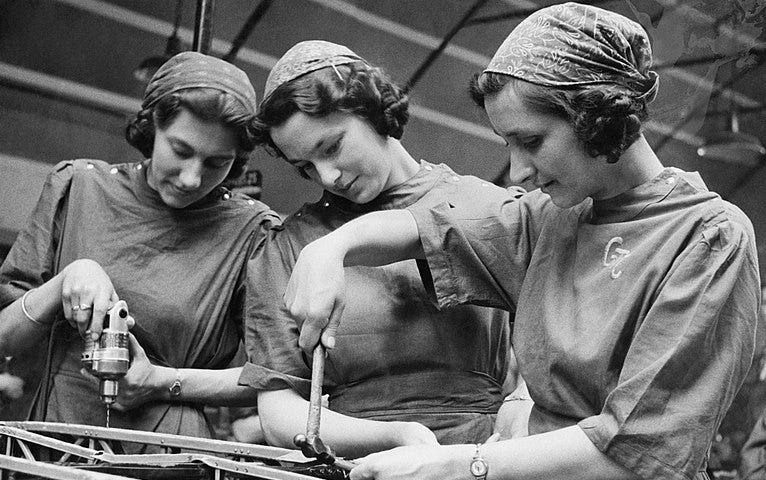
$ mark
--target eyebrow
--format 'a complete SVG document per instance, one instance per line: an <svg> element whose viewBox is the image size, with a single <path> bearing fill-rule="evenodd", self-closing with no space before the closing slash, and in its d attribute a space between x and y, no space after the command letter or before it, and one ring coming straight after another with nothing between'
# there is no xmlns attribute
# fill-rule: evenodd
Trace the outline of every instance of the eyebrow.
<svg viewBox="0 0 766 480"><path fill-rule="evenodd" d="M319 138L313 147L308 152L309 155L315 152L319 149L326 143L327 139L334 139L341 135L345 133L345 128L340 128L340 129L333 131L329 134ZM298 159L284 158L291 164L309 161L301 158Z"/></svg>
<svg viewBox="0 0 766 480"><path fill-rule="evenodd" d="M206 154L204 158L223 159L236 158L237 150L236 147L233 154L228 152L222 153L216 152L212 154ZM184 140L178 137L172 135L168 135L168 139L170 142L179 144L184 147L192 150L198 152L194 147Z"/></svg>

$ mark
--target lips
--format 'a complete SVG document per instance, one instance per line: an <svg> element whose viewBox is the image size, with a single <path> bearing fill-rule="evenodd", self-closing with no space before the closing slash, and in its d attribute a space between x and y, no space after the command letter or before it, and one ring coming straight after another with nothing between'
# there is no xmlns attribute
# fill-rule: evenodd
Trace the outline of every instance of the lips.
<svg viewBox="0 0 766 480"><path fill-rule="evenodd" d="M536 185L543 193L547 193L548 187L552 186L555 182L556 181L550 181L545 183Z"/></svg>
<svg viewBox="0 0 766 480"><path fill-rule="evenodd" d="M353 180L343 185L336 186L336 190L339 192L347 192L356 180L356 178L353 179Z"/></svg>

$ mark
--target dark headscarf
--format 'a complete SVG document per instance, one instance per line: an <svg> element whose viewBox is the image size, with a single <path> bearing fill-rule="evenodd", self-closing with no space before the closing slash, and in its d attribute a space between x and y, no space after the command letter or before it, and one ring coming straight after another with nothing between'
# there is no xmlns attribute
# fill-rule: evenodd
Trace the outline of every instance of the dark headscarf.
<svg viewBox="0 0 766 480"><path fill-rule="evenodd" d="M210 88L217 89L233 96L242 104L249 113L255 115L257 108L256 93L246 73L237 67L223 60L197 52L183 52L174 56L161 66L152 78L147 86L142 107L149 108L165 95L189 88Z"/></svg>
<svg viewBox="0 0 766 480"><path fill-rule="evenodd" d="M512 31L495 54L485 71L508 75L540 85L552 87L563 87L605 84L621 85L628 88L649 102L656 96L658 81L657 73L650 70L652 59L651 47L647 34L639 24L619 14L595 7L570 2L541 9L529 16Z"/></svg>

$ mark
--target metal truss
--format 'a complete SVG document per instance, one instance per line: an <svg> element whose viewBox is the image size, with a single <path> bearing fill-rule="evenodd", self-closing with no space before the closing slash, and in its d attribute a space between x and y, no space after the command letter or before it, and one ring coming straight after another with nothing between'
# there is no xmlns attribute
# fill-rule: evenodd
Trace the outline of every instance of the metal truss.
<svg viewBox="0 0 766 480"><path fill-rule="evenodd" d="M95 480L138 479L164 480L181 479L220 480L257 479L279 480L344 479L348 474L337 468L321 464L302 455L299 451L267 446L167 434L82 425L40 422L0 422L0 480L12 480L29 478ZM156 452L160 453L124 453L128 450Z"/></svg>

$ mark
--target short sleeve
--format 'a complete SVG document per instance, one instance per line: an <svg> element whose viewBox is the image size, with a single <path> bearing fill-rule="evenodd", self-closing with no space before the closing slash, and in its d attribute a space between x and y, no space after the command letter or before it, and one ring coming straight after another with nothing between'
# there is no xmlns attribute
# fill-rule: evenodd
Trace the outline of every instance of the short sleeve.
<svg viewBox="0 0 766 480"><path fill-rule="evenodd" d="M292 244L288 233L280 226L271 229L255 249L248 262L247 271L247 287L245 317L245 345L248 361L238 382L259 390L268 390L293 389L305 397L309 396L311 372L298 347L299 330L296 322L287 312L283 298L299 249Z"/></svg>
<svg viewBox="0 0 766 480"><path fill-rule="evenodd" d="M74 166L72 161L58 163L47 177L40 196L28 220L26 227L20 232L0 270L0 309L15 301L26 291L41 285L55 275L57 247L65 219L65 205L71 184Z"/></svg>
<svg viewBox="0 0 766 480"><path fill-rule="evenodd" d="M443 308L467 303L509 310L514 310L522 282L537 238L535 210L540 208L534 193L525 194L519 189L483 188L471 188L468 184L466 189L457 190L435 206L426 208L412 207L410 211L415 219L439 306Z"/></svg>
<svg viewBox="0 0 766 480"><path fill-rule="evenodd" d="M728 220L704 229L700 238L689 246L674 262L663 285L650 300L653 304L635 330L616 388L609 393L600 414L580 420L579 425L595 445L610 458L644 478L692 478L703 461L718 426L745 378L753 357L755 331L760 292L758 268L752 232L748 227Z"/></svg>

